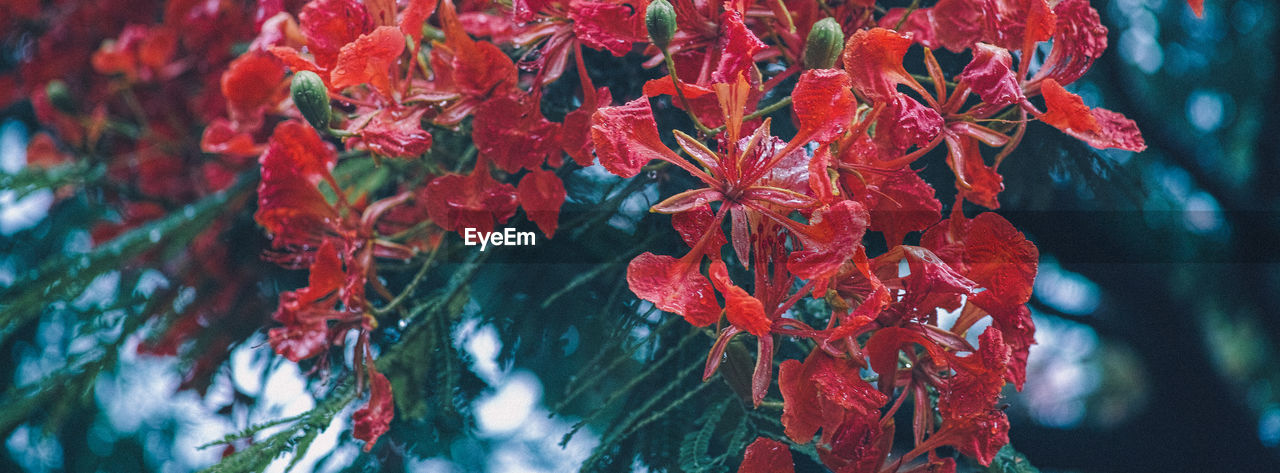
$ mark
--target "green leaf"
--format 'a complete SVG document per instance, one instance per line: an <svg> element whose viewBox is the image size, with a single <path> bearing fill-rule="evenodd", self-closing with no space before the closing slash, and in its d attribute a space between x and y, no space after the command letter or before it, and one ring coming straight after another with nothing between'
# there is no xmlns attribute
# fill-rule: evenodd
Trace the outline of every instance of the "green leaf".
<svg viewBox="0 0 1280 473"><path fill-rule="evenodd" d="M1001 448L985 471L992 473L1039 473L1040 470L1032 465L1024 455L1014 449L1011 444L1007 444Z"/></svg>
<svg viewBox="0 0 1280 473"><path fill-rule="evenodd" d="M711 441L716 428L723 416L732 399L725 399L715 406L708 410L696 422L702 426L698 429L686 435L681 443L679 460L683 471L690 473L713 472L723 471L723 465L718 464L723 458L711 459L708 454Z"/></svg>
<svg viewBox="0 0 1280 473"><path fill-rule="evenodd" d="M31 167L25 168L14 174L0 173L0 189L7 190L13 192L13 199L18 200L40 190L47 189L55 189L70 185L82 185L87 182L94 181L105 175L105 166L88 167L79 163L44 169Z"/></svg>
<svg viewBox="0 0 1280 473"><path fill-rule="evenodd" d="M78 297L97 276L118 269L148 250L158 247L163 255L187 248L192 240L201 233L218 214L225 210L229 201L251 189L245 180L233 187L212 195L179 211L125 233L85 254L67 256L49 260L14 284L0 298L0 336L1 343L17 329L39 316L50 301L70 301Z"/></svg>
<svg viewBox="0 0 1280 473"><path fill-rule="evenodd" d="M200 473L223 473L261 471L282 454L291 452L296 456L290 466L297 461L297 457L303 456L317 434L329 426L335 416L358 396L351 381L343 383L313 409L297 418L297 422L270 436L254 443L248 447L237 452L204 470ZM233 440L231 435L223 440ZM269 426L270 422L261 426Z"/></svg>

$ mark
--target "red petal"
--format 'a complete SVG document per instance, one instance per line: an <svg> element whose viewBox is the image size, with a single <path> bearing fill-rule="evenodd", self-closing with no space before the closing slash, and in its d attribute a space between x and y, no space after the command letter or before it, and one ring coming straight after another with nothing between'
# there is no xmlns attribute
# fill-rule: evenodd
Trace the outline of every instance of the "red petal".
<svg viewBox="0 0 1280 473"><path fill-rule="evenodd" d="M959 452L976 460L983 466L989 465L1000 448L1009 443L1008 433L1009 427L1007 416L1002 410L990 409L981 413L960 419L953 420L944 425L944 431L937 434L951 441L945 443L955 447Z"/></svg>
<svg viewBox="0 0 1280 473"><path fill-rule="evenodd" d="M1118 113L1103 108L1094 108L1090 111L1098 125L1099 131L1095 132L1078 132L1074 130L1066 130L1066 133L1087 143L1092 147L1100 149L1114 148L1136 152L1140 152L1146 149L1145 142L1135 122Z"/></svg>
<svg viewBox="0 0 1280 473"><path fill-rule="evenodd" d="M675 162L682 159L664 145L659 136L648 98L642 97L620 106L600 108L593 116L592 137L601 164L612 173L625 178L636 176L642 167L650 161L656 159Z"/></svg>
<svg viewBox="0 0 1280 473"><path fill-rule="evenodd" d="M793 102L792 106L800 128L796 138L806 141L811 140L826 143L831 141L843 134L856 115L857 102L850 89L851 81L846 72L836 69L805 70L792 93Z"/></svg>
<svg viewBox="0 0 1280 473"><path fill-rule="evenodd" d="M316 252L315 259L310 268L308 287L296 291L299 304L310 304L340 289L345 279L345 275L337 250L331 240L326 239Z"/></svg>
<svg viewBox="0 0 1280 473"><path fill-rule="evenodd" d="M302 32L307 39L307 48L314 55L316 64L325 69L332 68L337 60L341 48L374 28L374 24L365 6L356 0L316 0L305 5L299 15L299 21Z"/></svg>
<svg viewBox="0 0 1280 473"><path fill-rule="evenodd" d="M924 147L942 132L944 121L940 114L934 109L924 105L904 94L896 92L883 99L886 105L877 123L877 130L874 142L880 149L895 152L902 152L913 146Z"/></svg>
<svg viewBox="0 0 1280 473"><path fill-rule="evenodd" d="M888 392L893 388L897 375L899 358L898 354L904 345L911 344L918 344L924 347L932 360L937 364L945 365L947 361L946 353L934 342L920 332L900 327L888 327L877 330L868 341L865 347L865 352L868 357L870 366L879 376L880 392Z"/></svg>
<svg viewBox="0 0 1280 473"><path fill-rule="evenodd" d="M976 42L982 39L983 29L985 22L984 0L940 0L932 9L936 37L941 44L952 52L962 52Z"/></svg>
<svg viewBox="0 0 1280 473"><path fill-rule="evenodd" d="M552 4L553 0L512 0L513 15L516 21L522 23L529 22L535 19L537 14Z"/></svg>
<svg viewBox="0 0 1280 473"><path fill-rule="evenodd" d="M327 331L324 323L314 323L304 324L300 323L270 329L268 333L269 342L273 350L277 353L296 363L302 360L317 356L324 352L328 348Z"/></svg>
<svg viewBox="0 0 1280 473"><path fill-rule="evenodd" d="M263 150L255 143L252 134L237 131L230 122L223 118L216 118L207 125L201 137L201 150L207 153L228 155L234 157L246 157L259 155Z"/></svg>
<svg viewBox="0 0 1280 473"><path fill-rule="evenodd" d="M390 383L384 375L372 369L371 365L365 365L370 367L370 397L368 403L353 414L353 437L365 441L364 451L369 452L376 443L380 436L389 431L389 423L394 417L394 410L393 395Z"/></svg>
<svg viewBox="0 0 1280 473"><path fill-rule="evenodd" d="M148 33L140 42L138 46L138 58L140 63L153 69L158 70L168 65L177 47L178 34L170 28L161 26L149 29Z"/></svg>
<svg viewBox="0 0 1280 473"><path fill-rule="evenodd" d="M710 228L715 221L709 205L703 205L686 211L672 215L672 224L686 244L693 248L706 232L711 231L717 232L711 237L707 252L711 254L719 254L719 249L728 243L720 227Z"/></svg>
<svg viewBox="0 0 1280 473"><path fill-rule="evenodd" d="M408 5L403 12L399 26L403 34L409 36L413 39L414 44L419 43L422 39L422 28L426 20L435 10L437 6L437 0L409 0Z"/></svg>
<svg viewBox="0 0 1280 473"><path fill-rule="evenodd" d="M1030 346L1036 343L1034 338L1035 326L1029 309L1024 305L1019 305L1013 308L990 311L994 326L1001 331L1011 351L1011 358L1005 374L1005 379L1013 383L1016 389L1021 390L1026 380L1026 369Z"/></svg>
<svg viewBox="0 0 1280 473"><path fill-rule="evenodd" d="M958 185L958 191L966 200L991 209L996 209L1000 206L997 197L1004 188L1002 176L992 167L986 165L981 154L978 141L970 136L961 136L957 138L946 138L949 150L947 162L957 177L958 181L962 179L969 186Z"/></svg>
<svg viewBox="0 0 1280 473"><path fill-rule="evenodd" d="M591 131L593 116L596 110L601 107L608 106L612 100L611 93L607 87L603 87L596 90L597 103L584 103L577 109L567 114L557 136L561 147L578 165L586 167L592 165L594 158L593 154L595 150L591 137Z"/></svg>
<svg viewBox="0 0 1280 473"><path fill-rule="evenodd" d="M518 79L516 67L509 57L497 46L489 42L478 42L470 38L462 28L452 0L445 0L439 5L438 16L446 37L446 45L453 50L448 62L440 67L436 65L437 49L433 49L433 66L438 74L447 76L446 82L451 82L468 95L477 97L506 94L514 89Z"/></svg>
<svg viewBox="0 0 1280 473"><path fill-rule="evenodd" d="M911 38L914 42L923 46L936 49L942 45L938 40L935 32L933 8L918 8L911 12L906 22L899 29L897 26L908 9L904 8L892 8L876 23L881 27L896 30Z"/></svg>
<svg viewBox="0 0 1280 473"><path fill-rule="evenodd" d="M269 52L295 73L303 70L314 72L323 77L327 74L327 69L322 69L309 59L305 57L297 50L291 47L275 46L267 47L267 50Z"/></svg>
<svg viewBox="0 0 1280 473"><path fill-rule="evenodd" d="M405 116L398 116L393 109L384 109L376 114L372 120L357 132L357 136L349 142L349 147L362 146L383 156L402 158L418 157L429 150L433 141L432 135L421 128L421 117L425 109L419 109Z"/></svg>
<svg viewBox="0 0 1280 473"><path fill-rule="evenodd" d="M853 87L864 95L874 100L886 99L896 94L897 84L906 84L914 82L905 70L902 63L904 55L912 43L911 39L891 30L877 27L867 30L859 30L850 37L846 44L843 56L843 63L852 80Z"/></svg>
<svg viewBox="0 0 1280 473"><path fill-rule="evenodd" d="M518 206L517 190L511 185L496 182L489 174L487 166L479 166L468 176L450 175L432 180L427 187L427 210L431 220L444 229L450 231L462 231L467 228L473 228L481 232L489 232L493 230L496 221L505 222L514 214Z"/></svg>
<svg viewBox="0 0 1280 473"><path fill-rule="evenodd" d="M1046 0L1029 0L1029 8L1023 46L1024 51L1029 50L1037 43L1050 40L1055 32L1056 22L1056 16Z"/></svg>
<svg viewBox="0 0 1280 473"><path fill-rule="evenodd" d="M566 199L566 190L560 178L554 172L537 169L523 176L517 190L521 205L530 219L534 221L548 238L552 237L556 231L560 209Z"/></svg>
<svg viewBox="0 0 1280 473"><path fill-rule="evenodd" d="M511 97L499 97L487 101L476 110L472 138L480 152L491 158L498 167L506 172L513 173L521 169L538 169L549 155L557 150L556 125L545 120L538 109L538 104L532 100L522 100Z"/></svg>
<svg viewBox="0 0 1280 473"><path fill-rule="evenodd" d="M922 247L910 246L901 246L902 256L908 263L910 273L906 278L910 289L929 294L960 294L965 295L972 294L978 287L977 283L959 272L932 252ZM896 253L892 251L877 258L878 263L885 255L892 255ZM891 266L897 267L896 261Z"/></svg>
<svg viewBox="0 0 1280 473"><path fill-rule="evenodd" d="M570 2L569 17L573 23L574 35L584 45L599 50L607 50L615 56L622 57L632 50L633 43L647 41L647 34L644 24L644 8L626 4L590 1Z"/></svg>
<svg viewBox="0 0 1280 473"><path fill-rule="evenodd" d="M1038 116L1041 120L1099 149L1114 148L1138 152L1145 150L1146 146L1139 130L1134 122L1115 112L1101 108L1091 109L1084 104L1081 97L1065 90L1055 79L1047 79L1042 82L1041 90L1046 102L1046 112Z"/></svg>
<svg viewBox="0 0 1280 473"><path fill-rule="evenodd" d="M935 190L916 173L905 170L891 175L874 190L879 195L875 200L876 204L870 211L870 229L882 232L889 247L901 244L908 232L924 230L938 222L941 217L941 204L935 197Z"/></svg>
<svg viewBox="0 0 1280 473"><path fill-rule="evenodd" d="M710 274L712 283L725 296L726 316L730 323L758 337L767 337L771 330L772 323L764 311L763 304L757 299L738 286L734 285L728 274L725 264L720 260L714 260L710 266Z"/></svg>
<svg viewBox="0 0 1280 473"><path fill-rule="evenodd" d="M633 259L628 266L627 279L630 288L639 298L652 302L661 310L682 315L690 324L700 327L710 325L718 321L721 311L710 282L699 272L697 264L663 255L657 255L647 252Z"/></svg>
<svg viewBox="0 0 1280 473"><path fill-rule="evenodd" d="M1187 0L1187 3L1197 18L1203 18L1204 14L1204 0Z"/></svg>
<svg viewBox="0 0 1280 473"><path fill-rule="evenodd" d="M1046 112L1038 116L1042 121L1063 131L1090 132L1096 133L1102 130L1088 107L1080 96L1067 91L1053 79L1046 79L1042 84L1041 90L1046 103Z"/></svg>
<svg viewBox="0 0 1280 473"><path fill-rule="evenodd" d="M71 162L74 158L70 155L59 150L57 146L56 142L50 134L46 132L36 132L31 138L28 144L26 152L26 160L28 165L39 168L50 168Z"/></svg>
<svg viewBox="0 0 1280 473"><path fill-rule="evenodd" d="M285 75L285 70L281 62L269 54L258 52L249 52L235 59L221 76L221 89L234 118L238 115L242 115L250 121L256 121L256 117L260 116L261 108L269 106L281 91L280 87Z"/></svg>
<svg viewBox="0 0 1280 473"><path fill-rule="evenodd" d="M1053 7L1053 12L1056 17L1052 48L1049 55L1037 75L1055 79L1061 84L1069 84L1083 75L1107 48L1107 28L1102 26L1098 12L1090 6L1088 0L1062 0Z"/></svg>
<svg viewBox="0 0 1280 473"><path fill-rule="evenodd" d="M653 97L661 95L677 96L676 88L674 83L670 76L659 78L646 81L642 90L643 95L647 97ZM712 88L682 81L679 87L687 99L692 100L701 98L707 96L713 95L716 91Z"/></svg>
<svg viewBox="0 0 1280 473"><path fill-rule="evenodd" d="M779 370L779 386L784 402L783 412L781 420L786 434L793 441L800 444L808 443L822 426L825 420L818 404L816 387L805 375L804 365L799 360L789 359L782 363Z"/></svg>
<svg viewBox="0 0 1280 473"><path fill-rule="evenodd" d="M886 404L888 399L886 395L878 391L860 376L860 367L851 360L834 358L822 350L815 350L805 362L810 379L815 383L820 393L837 406L859 417L878 415L878 409Z"/></svg>
<svg viewBox="0 0 1280 473"><path fill-rule="evenodd" d="M846 200L815 212L803 234L796 235L803 242L804 250L791 253L786 268L800 279L814 279L829 276L854 254L866 230L869 217L867 210L858 202Z"/></svg>
<svg viewBox="0 0 1280 473"><path fill-rule="evenodd" d="M262 177L259 187L259 206L254 219L276 238L275 245L280 246L297 242L305 244L309 235L320 232L339 218L335 209L328 204L316 187L321 180L332 180L328 170L336 161L336 150L321 139L311 127L295 121L286 121L277 126L269 142L267 150L261 157Z"/></svg>
<svg viewBox="0 0 1280 473"><path fill-rule="evenodd" d="M397 73L392 68L399 59L405 48L404 36L396 27L382 26L367 34L362 35L353 42L342 46L336 66L330 74L331 88L339 89L368 83L386 97L391 97L393 92L391 82L392 74Z"/></svg>
<svg viewBox="0 0 1280 473"><path fill-rule="evenodd" d="M768 47L743 23L743 17L741 13L735 10L728 10L723 13L720 24L721 30L717 45L720 52L720 58L716 68L712 74L712 81L718 83L731 83L740 75L751 77L751 71L754 67L754 55Z"/></svg>
<svg viewBox="0 0 1280 473"><path fill-rule="evenodd" d="M988 104L1002 106L1024 101L1022 89L1011 67L1011 56L1007 50L984 43L976 43L973 47L973 58L959 76L959 80L971 88Z"/></svg>
<svg viewBox="0 0 1280 473"><path fill-rule="evenodd" d="M981 306L990 310L995 307L1011 308L1025 303L1030 300L1038 264L1039 250L998 213L985 212L972 219L962 240L965 244L964 262L968 269L965 275L987 289L974 300Z"/></svg>
<svg viewBox="0 0 1280 473"><path fill-rule="evenodd" d="M759 437L745 449L743 460L737 473L781 473L794 472L794 466L789 448L785 444L763 437Z"/></svg>
<svg viewBox="0 0 1280 473"><path fill-rule="evenodd" d="M998 400L1001 389L1005 383L1003 376L1010 358L1010 349L1004 343L999 330L993 326L989 326L980 337L980 347L978 352L966 357L952 356L950 363L956 374L948 380L942 392L938 405L944 421L981 413L994 407Z"/></svg>

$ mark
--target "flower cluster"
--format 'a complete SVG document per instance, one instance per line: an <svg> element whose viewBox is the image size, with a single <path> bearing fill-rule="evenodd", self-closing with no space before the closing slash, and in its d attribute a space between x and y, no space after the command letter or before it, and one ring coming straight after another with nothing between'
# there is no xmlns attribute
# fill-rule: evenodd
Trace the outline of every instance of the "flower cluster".
<svg viewBox="0 0 1280 473"><path fill-rule="evenodd" d="M718 337L709 353L704 378L713 376L731 339L744 333L756 339L757 352L750 398L759 406L772 384L777 336L810 339L812 348L805 360L783 360L776 378L783 397L782 425L793 443L809 443L819 431L818 452L826 466L837 471L955 471L954 459L937 456L937 449L949 446L985 465L1008 440L1008 422L997 401L1006 382L1021 388L1034 327L1027 307L1039 257L1035 246L998 214L987 212L968 219L958 199L945 221L933 188L910 166L943 143L960 199L995 210L1003 183L997 167L1019 143L1030 120L1040 120L1096 147L1140 151L1146 147L1134 123L1111 111L1091 108L1062 86L1078 79L1106 47L1106 30L1086 0L985 2L944 0L929 8L892 9L876 20L872 4L848 3L832 9L816 3L677 2L677 8L658 0L649 7L652 53L667 64L670 75L645 85L646 96L671 95L699 127L698 137L674 131L681 154L663 144L647 96L596 111L591 134L602 166L621 177L631 177L656 160L691 175L701 184L652 206L651 212L666 213L691 250L680 257L644 253L631 261L626 278L635 295L698 326L717 326ZM780 96L783 82L798 74L788 98L797 133L787 141L772 135L764 98ZM786 450L763 438L749 449L742 471L777 471ZM913 402L913 448L891 463L896 413L909 397ZM824 300L832 310L823 327L790 316L794 304L807 297ZM934 54L939 47L971 57L961 73L948 77ZM872 258L862 242L868 231L882 234L889 250ZM912 47L922 49L924 75L908 74L903 58ZM977 322L991 319L975 345L965 335ZM960 314L949 326L940 323L940 312ZM904 244L912 232L923 232L919 245ZM868 370L878 376L875 385L861 377Z"/></svg>
<svg viewBox="0 0 1280 473"><path fill-rule="evenodd" d="M1027 307L1039 257L1035 246L999 214L964 209L997 209L1003 185L998 169L1037 120L1095 147L1139 151L1146 148L1136 125L1116 112L1090 106L1068 89L1107 48L1106 29L1087 0L939 0L930 6L884 9L871 0L512 0L314 0L17 2L0 19L31 52L14 72L0 75L1 104L29 95L44 129L30 144L30 164L53 168L85 155L117 184L105 197L120 215L93 230L99 242L209 195L231 188L239 175L259 173L254 219L271 240L265 260L310 274L305 288L280 292L267 338L278 355L327 368L332 350L355 340L349 362L370 401L355 413L355 436L372 448L395 414L390 382L375 366L377 317L402 300L386 288L378 266L432 254L464 228L487 232L521 213L552 238L567 191L558 171L596 165L625 179L647 172L698 183L653 205L690 249L682 255L641 254L630 261L625 279L634 295L699 327L715 327L703 379L713 376L735 336L752 337L758 349L749 397L758 407L776 383L782 396L784 435L797 445L815 441L823 464L839 472L954 471L954 459L938 455L947 446L986 465L1007 440L1008 422L997 401L1006 382L1021 388L1035 329ZM228 315L270 309L241 307L260 275L228 259L218 236L232 224L227 217L198 237L185 256L184 286L219 288L189 307L161 339L148 342L145 350L174 355L195 332L233 323ZM666 71L634 97L618 97L591 81L585 49ZM792 468L785 445L764 437L748 447L741 471L782 471ZM543 116L544 89L562 80L571 65L576 71L576 108L556 123ZM931 155L945 156L958 192L948 214L918 170ZM372 183L337 172L339 164L360 162L411 171ZM914 445L892 460L896 413L912 401ZM656 121L653 104L684 110L694 128L671 131ZM778 344L798 339L809 355L774 365ZM829 315L805 321L794 308L808 298L830 309ZM212 349L195 366L208 372L227 354ZM470 139L462 149L437 144L442 134ZM968 65L950 73L937 58L945 53ZM864 242L883 237L885 251L873 256ZM989 322L976 340L968 332Z"/></svg>

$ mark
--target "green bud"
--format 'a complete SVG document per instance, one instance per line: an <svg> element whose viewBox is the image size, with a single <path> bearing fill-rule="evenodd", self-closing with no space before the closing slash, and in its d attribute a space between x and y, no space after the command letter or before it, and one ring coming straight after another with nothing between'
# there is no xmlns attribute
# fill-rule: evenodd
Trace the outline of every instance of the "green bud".
<svg viewBox="0 0 1280 473"><path fill-rule="evenodd" d="M56 79L47 83L46 88L46 95L53 106L58 110L65 113L72 114L76 113L78 109L77 103L75 102L67 85L64 81Z"/></svg>
<svg viewBox="0 0 1280 473"><path fill-rule="evenodd" d="M328 132L331 113L330 102L328 97L327 88L323 81L316 73L309 71L300 71L294 74L290 89L293 100L301 113L312 126L322 133Z"/></svg>
<svg viewBox="0 0 1280 473"><path fill-rule="evenodd" d="M666 50L675 34L677 28L676 13L672 5L666 0L655 0L648 5L645 19L647 30L651 41L662 50Z"/></svg>
<svg viewBox="0 0 1280 473"><path fill-rule="evenodd" d="M803 63L806 69L826 69L834 67L841 54L844 44L844 35L840 26L835 19L829 17L816 22L809 33L803 55Z"/></svg>

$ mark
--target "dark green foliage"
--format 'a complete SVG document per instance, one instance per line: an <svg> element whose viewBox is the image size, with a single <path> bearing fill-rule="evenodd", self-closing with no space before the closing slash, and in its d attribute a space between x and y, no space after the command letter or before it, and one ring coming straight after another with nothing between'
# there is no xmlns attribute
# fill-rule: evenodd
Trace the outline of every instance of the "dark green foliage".
<svg viewBox="0 0 1280 473"><path fill-rule="evenodd" d="M1028 461L1026 457L1017 451L1010 445L1005 445L997 454L985 471L992 473L1039 473L1040 471Z"/></svg>

